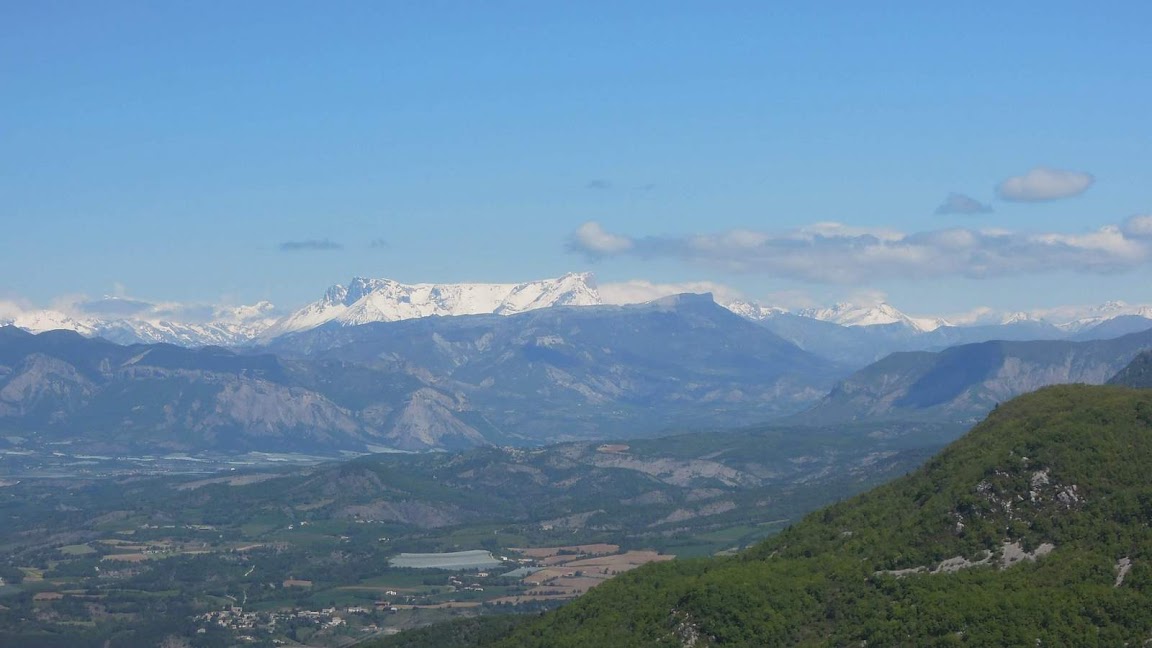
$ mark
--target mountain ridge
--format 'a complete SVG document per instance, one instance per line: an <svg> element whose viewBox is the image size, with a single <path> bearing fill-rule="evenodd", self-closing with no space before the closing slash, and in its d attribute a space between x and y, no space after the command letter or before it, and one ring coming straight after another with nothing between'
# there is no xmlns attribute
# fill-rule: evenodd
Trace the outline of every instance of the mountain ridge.
<svg viewBox="0 0 1152 648"><path fill-rule="evenodd" d="M921 351L894 353L858 371L837 384L824 399L796 418L826 423L864 418L900 418L941 417L951 420L972 420L981 417L1001 402L1044 386L1061 383L1103 384L1132 361L1136 355L1152 346L1152 329L1111 339L1082 341L1054 340L1026 341L993 341L954 346L938 352Z"/></svg>
<svg viewBox="0 0 1152 648"><path fill-rule="evenodd" d="M730 427L755 423L802 409L820 397L845 370L718 306L708 295L681 295L642 305L544 308L506 316L496 314L422 318L351 326L328 325L275 339L272 346L237 353L216 346L192 349L166 344L124 346L64 330L32 335L11 328L0 335L0 427L20 436L29 434L103 444L117 452L145 444L152 434L167 451L250 449L273 451L280 445L303 451L364 451L380 447L407 450L453 449L488 444L523 445L621 435L646 436L683 426Z"/></svg>
<svg viewBox="0 0 1152 648"><path fill-rule="evenodd" d="M268 342L277 336L333 323L352 325L433 316L491 313L505 315L561 305L606 305L590 272L574 272L555 278L515 283L429 283L405 284L391 279L356 277L347 285L335 284L318 300L285 314L267 301L245 306L214 306L148 302L121 297L74 301L51 309L20 309L0 317L0 324L12 324L33 332L66 329L124 344L165 342L189 346L213 345L239 347ZM1002 339L1025 339L1029 330L1038 338L1101 338L1152 326L1152 306L1113 301L1090 307L1063 307L999 313L985 307L959 316L911 316L884 302L859 304L845 303L794 310L740 298L722 301L724 307L830 359L864 365L892 351L937 349L960 343ZM627 303L638 303L651 296L649 292Z"/></svg>

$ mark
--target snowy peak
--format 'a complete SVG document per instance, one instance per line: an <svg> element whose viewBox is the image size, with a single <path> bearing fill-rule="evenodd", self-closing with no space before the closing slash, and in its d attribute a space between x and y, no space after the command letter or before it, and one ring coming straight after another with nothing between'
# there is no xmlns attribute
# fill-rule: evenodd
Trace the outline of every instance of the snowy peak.
<svg viewBox="0 0 1152 648"><path fill-rule="evenodd" d="M748 319L755 321L762 321L779 315L789 313L786 309L743 300L735 300L725 305L726 308L736 314Z"/></svg>
<svg viewBox="0 0 1152 648"><path fill-rule="evenodd" d="M793 312L783 308L765 305L757 302L741 300L735 300L724 306L733 313L754 321L763 321L785 314L789 314L833 323L843 326L867 326L901 324L917 332L930 332L942 326L951 325L946 321L939 318L912 317L885 303L868 306L862 306L846 303L839 303L827 308L808 308Z"/></svg>
<svg viewBox="0 0 1152 648"><path fill-rule="evenodd" d="M882 303L870 306L858 306L841 302L829 308L812 308L799 311L799 315L846 326L865 326L901 324L921 332L927 332L949 324L944 320L937 318L915 318L907 315L888 304Z"/></svg>
<svg viewBox="0 0 1152 648"><path fill-rule="evenodd" d="M1067 331L1076 332L1084 330L1118 317L1129 316L1137 316L1152 320L1152 306L1144 305L1131 305L1121 301L1110 301L1098 306L1076 310L1068 309L1054 309L1050 316L1054 319L1058 319L1057 326Z"/></svg>
<svg viewBox="0 0 1152 648"><path fill-rule="evenodd" d="M594 276L590 273L571 273L550 281L518 284L503 300L500 306L493 312L505 315L555 306L580 306L599 305L603 303L597 290Z"/></svg>
<svg viewBox="0 0 1152 648"><path fill-rule="evenodd" d="M1027 312L1019 311L1003 314L999 319L998 323L1002 325L1009 325L1030 322L1043 322L1043 319Z"/></svg>
<svg viewBox="0 0 1152 648"><path fill-rule="evenodd" d="M218 345L227 346L247 343L277 319L274 306L266 301L251 305L231 306L188 306L177 304L160 304L110 297L98 300L67 305L66 311L49 309L23 311L8 319L0 320L0 324L10 324L33 333L55 330L70 330L88 337L102 337L119 344L152 343L169 343L184 346Z"/></svg>
<svg viewBox="0 0 1152 648"><path fill-rule="evenodd" d="M74 318L57 310L40 310L23 312L12 318L0 322L0 324L9 324L32 333L41 333L52 330L71 330L86 336L92 336L97 334L97 328L92 321Z"/></svg>
<svg viewBox="0 0 1152 648"><path fill-rule="evenodd" d="M213 308L211 323L217 325L228 325L258 329L263 329L275 322L279 317L276 307L269 301L261 301L251 305L229 306L218 306Z"/></svg>
<svg viewBox="0 0 1152 648"><path fill-rule="evenodd" d="M405 284L387 279L354 278L347 288L337 285L328 289L323 298L289 315L268 329L262 337L267 339L288 333L302 331L330 323L347 326L438 316L485 314L507 315L554 306L585 306L602 304L593 276L588 273L571 273L561 277L517 284L462 283L458 284Z"/></svg>

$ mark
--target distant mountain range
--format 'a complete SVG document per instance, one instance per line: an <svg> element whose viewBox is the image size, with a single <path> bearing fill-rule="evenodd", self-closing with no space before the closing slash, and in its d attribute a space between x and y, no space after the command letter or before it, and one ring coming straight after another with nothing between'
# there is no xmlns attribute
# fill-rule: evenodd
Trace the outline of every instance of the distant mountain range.
<svg viewBox="0 0 1152 648"><path fill-rule="evenodd" d="M279 337L259 352L235 353L215 346L195 350L166 344L124 346L62 330L33 335L14 327L0 327L0 432L36 441L84 443L95 452L120 452L144 447L152 452L253 450L314 452L449 449L491 444L522 445L613 436L644 436L671 429L710 428L749 424L795 412L815 402L847 371L714 304L710 296L680 295L643 305L545 308L517 314L433 317L351 326L330 325Z"/></svg>
<svg viewBox="0 0 1152 648"><path fill-rule="evenodd" d="M507 315L560 306L604 306L591 273L573 273L557 278L513 284L404 284L387 279L354 278L348 285L332 285L321 299L286 314L267 302L238 307L187 306L111 298L81 302L56 309L21 311L0 321L33 332L63 329L124 344L170 343L185 346L213 345L239 347L267 343L280 336L324 327L343 327L430 317L486 314ZM858 305L844 304L795 311L739 299L721 305L809 351L833 361L861 367L894 351L937 350L953 345L991 340L1101 339L1152 328L1152 306L1110 302L1094 307L1067 307L1039 311L999 313L986 309L951 318L910 316L887 304Z"/></svg>
<svg viewBox="0 0 1152 648"><path fill-rule="evenodd" d="M805 422L826 424L839 421L928 419L974 422L1001 403L1019 395L1048 385L1069 383L1103 384L1128 365L1138 355L1152 347L1152 329L1111 339L1085 341L1051 340L1021 341L993 341L955 346L939 352L912 352L894 353L844 379L817 406L795 417Z"/></svg>
<svg viewBox="0 0 1152 648"><path fill-rule="evenodd" d="M124 346L62 330L33 335L14 327L0 328L0 433L90 444L94 450L129 450L142 444L156 451L292 450L311 452L452 449L484 445L526 445L610 437L637 437L668 431L732 427L793 415L796 423L817 424L870 420L970 422L1015 395L1055 383L1103 383L1143 350L1152 348L1152 329L1105 340L990 341L952 346L940 351L897 352L854 372L854 367L800 347L905 344L907 327L900 323L847 327L787 313L756 323L716 304L710 295L684 294L640 305L535 307L515 314L436 316L348 325L335 318L319 326L281 335L239 353L218 347L195 349L166 344ZM483 304L523 308L540 300L516 301L525 291L490 289ZM967 334L990 334L979 327L940 327L920 335L944 343ZM1022 320L995 330L1036 338L1050 330ZM1102 335L1132 328L1131 318L1110 320L1095 327ZM564 299L583 294L557 282L538 294Z"/></svg>
<svg viewBox="0 0 1152 648"><path fill-rule="evenodd" d="M248 343L277 322L279 318L273 305L266 301L249 306L229 307L212 307L159 304L115 297L72 304L63 309L28 310L7 318L0 318L0 326L9 325L34 333L56 330L72 331L88 337L99 337L122 344L166 343L189 347L213 345L224 346L240 346Z"/></svg>

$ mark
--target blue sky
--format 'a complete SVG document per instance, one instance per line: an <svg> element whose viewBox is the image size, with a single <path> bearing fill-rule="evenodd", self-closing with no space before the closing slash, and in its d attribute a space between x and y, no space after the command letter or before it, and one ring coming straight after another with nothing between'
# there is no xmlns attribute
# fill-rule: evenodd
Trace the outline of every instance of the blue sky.
<svg viewBox="0 0 1152 648"><path fill-rule="evenodd" d="M16 2L0 6L0 298L44 305L63 295L123 293L154 300L245 303L264 298L292 307L355 275L422 281L519 281L590 269L602 281L715 282L768 301L825 303L878 292L909 313L948 313L979 306L1029 308L1117 299L1152 302L1152 221L1138 218L1152 212L1152 90L1147 67L1152 6L1135 2L1090 7L1080 2L944 3L464 2ZM992 208L990 213L935 213L951 192Z"/></svg>

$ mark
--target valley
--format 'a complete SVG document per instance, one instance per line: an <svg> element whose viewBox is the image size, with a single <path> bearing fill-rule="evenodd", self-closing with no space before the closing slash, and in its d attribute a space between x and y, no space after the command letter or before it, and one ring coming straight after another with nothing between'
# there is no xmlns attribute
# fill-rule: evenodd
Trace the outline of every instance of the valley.
<svg viewBox="0 0 1152 648"><path fill-rule="evenodd" d="M908 425L859 426L855 430L766 427L617 442L564 444L537 449L476 449L459 454L371 455L348 461L160 476L113 464L99 474L66 477L33 475L7 480L0 490L0 511L10 523L0 530L0 549L8 558L7 585L0 597L0 637L24 645L138 644L174 633L195 635L199 645L224 645L240 636L334 646L353 639L477 613L539 610L557 605L645 562L706 555L745 547L780 530L810 509L911 470L959 430L949 426ZM446 571L392 565L398 555L471 551L497 557L481 570Z"/></svg>
<svg viewBox="0 0 1152 648"><path fill-rule="evenodd" d="M31 646L135 646L183 636L199 647L246 645L344 646L399 633L431 625L431 633L510 631L521 623L499 616L551 610L663 567L649 563L701 565L692 558L739 559L818 509L914 471L979 419L1020 393L1063 382L1139 384L1152 338L1146 331L1100 340L994 341L891 355L858 371L809 351L701 295L682 295L636 306L556 306L513 313L414 318L366 324L328 325L284 335L258 348L188 348L166 344L124 346L63 331L36 334L0 326L0 511L9 522L0 532L4 584L0 592L0 640ZM926 563L878 568L891 571L936 569ZM963 564L986 564L994 557L966 556Z"/></svg>

